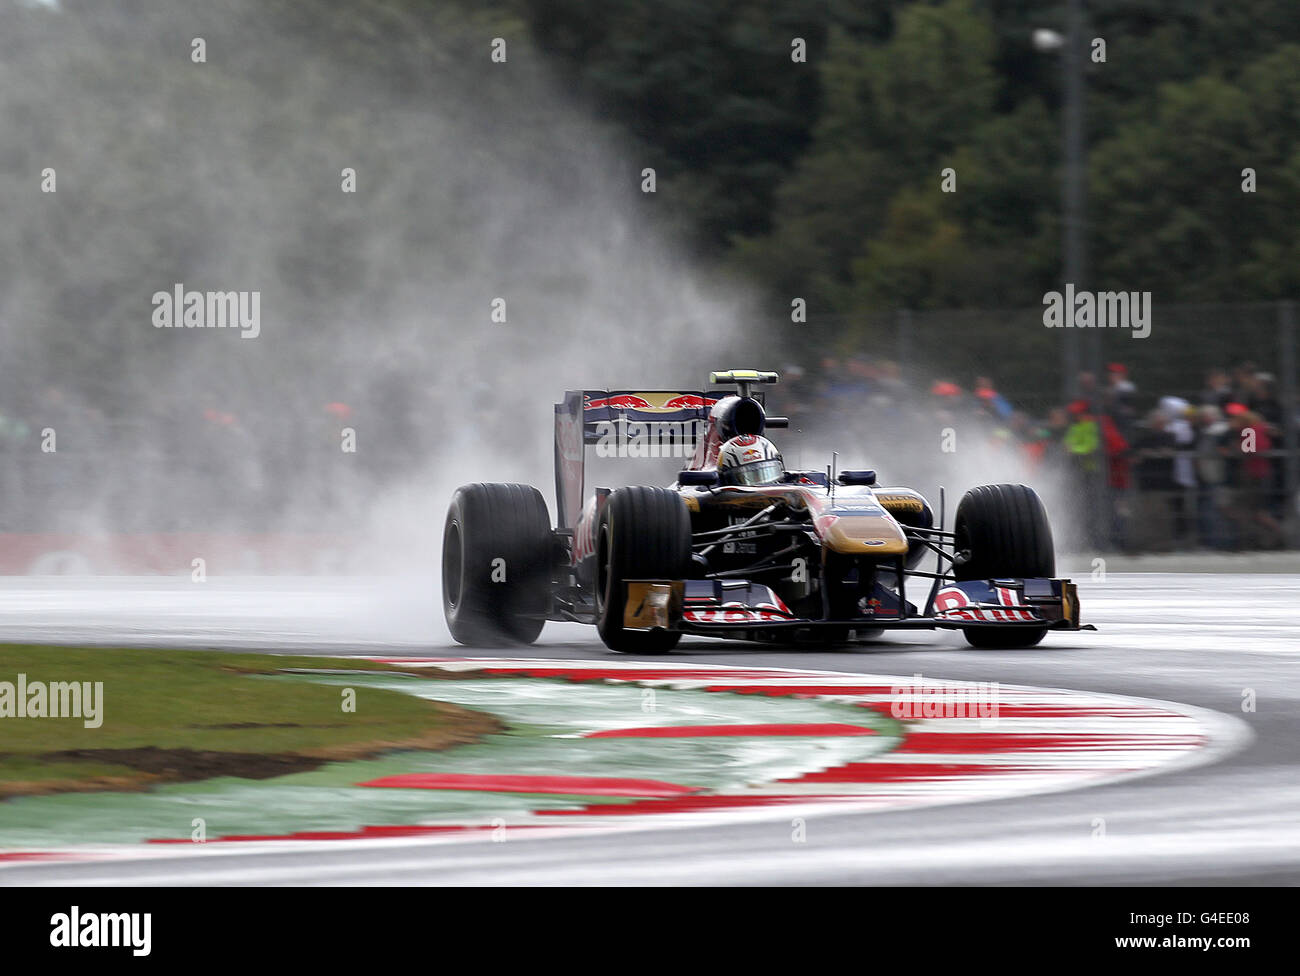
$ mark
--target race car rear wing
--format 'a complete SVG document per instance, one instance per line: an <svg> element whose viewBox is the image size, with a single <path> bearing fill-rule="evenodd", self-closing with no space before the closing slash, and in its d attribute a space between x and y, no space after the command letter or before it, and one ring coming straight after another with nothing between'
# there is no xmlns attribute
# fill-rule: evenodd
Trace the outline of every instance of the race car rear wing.
<svg viewBox="0 0 1300 976"><path fill-rule="evenodd" d="M613 425L645 424L650 425L688 424L702 424L707 421L709 409L721 398L729 394L724 391L583 391L584 442L590 444L599 443Z"/></svg>
<svg viewBox="0 0 1300 976"><path fill-rule="evenodd" d="M584 501L585 447L595 445L599 456L638 458L693 458L698 441L706 435L711 411L721 399L732 398L723 406L716 435L723 438L740 433L761 433L765 427L787 428L789 418L765 416L763 394L752 387L778 382L778 373L748 369L734 369L710 373L710 383L735 384L740 394L728 390L686 391L583 390L566 392L563 401L555 406L555 468L558 530L571 530L576 526Z"/></svg>
<svg viewBox="0 0 1300 976"><path fill-rule="evenodd" d="M566 392L563 401L555 405L555 468L558 529L571 529L576 525L584 500L585 447L594 445L601 456L640 458L692 457L696 440L704 433L710 410L728 391L674 391L587 390Z"/></svg>

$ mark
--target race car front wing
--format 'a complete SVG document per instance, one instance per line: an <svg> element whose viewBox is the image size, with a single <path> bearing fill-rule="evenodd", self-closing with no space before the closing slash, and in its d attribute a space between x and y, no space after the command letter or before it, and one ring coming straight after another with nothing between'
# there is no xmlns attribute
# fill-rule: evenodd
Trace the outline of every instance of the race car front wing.
<svg viewBox="0 0 1300 976"><path fill-rule="evenodd" d="M856 617L833 620L796 617L769 586L741 580L629 580L623 627L634 630L664 629L704 635L752 638L756 632L830 628L875 629L959 629L973 627L1044 627L1055 630L1096 629L1080 623L1076 585L1067 579L1028 578L1024 579L949 581L934 593L931 612L927 615L891 589L877 582L871 597L860 601Z"/></svg>

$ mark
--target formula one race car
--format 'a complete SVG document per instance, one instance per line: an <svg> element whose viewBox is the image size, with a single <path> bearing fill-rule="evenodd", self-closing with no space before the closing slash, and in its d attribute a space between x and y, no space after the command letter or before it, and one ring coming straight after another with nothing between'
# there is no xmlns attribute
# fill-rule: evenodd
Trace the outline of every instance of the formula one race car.
<svg viewBox="0 0 1300 976"><path fill-rule="evenodd" d="M446 519L442 563L443 607L452 636L461 644L532 643L548 619L593 623L607 647L623 652L666 653L686 634L778 643L836 644L894 629L960 629L974 647L1020 648L1036 645L1049 629L1081 630L1075 585L1054 577L1055 557L1049 519L1035 491L1021 484L972 488L958 504L953 532L945 531L925 497L910 488L877 486L873 470L788 470L764 431L788 426L788 419L766 416L764 396L753 387L778 382L776 373L732 369L711 374L710 383L737 387L737 391L570 391L555 409L556 527L552 529L545 500L534 486L473 483L456 490ZM589 446L601 457L691 457L671 486L598 487L586 497L583 475ZM928 580L922 599L908 598L908 580ZM927 554L936 557L933 573L918 568Z"/></svg>

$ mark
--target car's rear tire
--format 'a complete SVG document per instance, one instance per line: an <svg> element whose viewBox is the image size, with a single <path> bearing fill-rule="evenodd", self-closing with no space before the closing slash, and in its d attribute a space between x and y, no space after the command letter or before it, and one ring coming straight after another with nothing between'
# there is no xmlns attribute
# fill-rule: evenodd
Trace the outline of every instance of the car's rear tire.
<svg viewBox="0 0 1300 976"><path fill-rule="evenodd" d="M969 552L969 559L954 570L957 581L1023 578L1052 578L1055 574L1055 553L1050 523L1043 504L1034 490L1026 485L1004 485L979 486L967 492L958 506L954 530L956 552ZM1034 646L1042 640L1048 629L1031 627L970 627L962 630L969 644L979 648L1022 648Z"/></svg>
<svg viewBox="0 0 1300 976"><path fill-rule="evenodd" d="M595 581L598 633L607 647L618 652L653 654L669 652L680 641L680 632L663 630L641 631L624 629L623 624L628 579L646 579L677 580L687 578L691 571L691 522L685 503L675 491L659 487L635 486L616 490L608 497L598 520L596 547L597 564Z"/></svg>
<svg viewBox="0 0 1300 976"><path fill-rule="evenodd" d="M549 612L553 546L550 522L545 501L536 487L517 484L476 483L460 487L451 500L444 528L442 579L444 614L453 638L460 644L478 647L500 644L531 644L539 636Z"/></svg>

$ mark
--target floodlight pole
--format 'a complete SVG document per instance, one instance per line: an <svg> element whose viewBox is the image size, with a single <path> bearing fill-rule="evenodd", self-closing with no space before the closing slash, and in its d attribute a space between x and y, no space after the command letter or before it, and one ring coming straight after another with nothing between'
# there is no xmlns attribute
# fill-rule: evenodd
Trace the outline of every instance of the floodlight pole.
<svg viewBox="0 0 1300 976"><path fill-rule="evenodd" d="M1061 52L1063 73L1063 269L1065 282L1073 284L1076 293L1089 288L1088 279L1089 273L1086 237L1087 181L1087 153L1085 131L1085 19L1081 0L1067 0L1065 39ZM1067 399L1080 395L1078 379L1085 360L1081 348L1086 341L1088 352L1086 359L1092 369L1099 358L1098 336L1091 332L1085 341L1078 330L1069 327L1065 330L1064 359L1064 382ZM1074 309L1064 309L1066 317L1072 316Z"/></svg>

